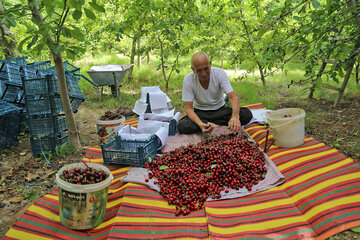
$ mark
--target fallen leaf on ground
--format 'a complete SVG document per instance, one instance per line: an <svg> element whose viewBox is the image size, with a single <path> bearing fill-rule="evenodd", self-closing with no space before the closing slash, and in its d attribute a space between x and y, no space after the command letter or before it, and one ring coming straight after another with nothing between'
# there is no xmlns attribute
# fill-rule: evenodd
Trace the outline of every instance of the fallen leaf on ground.
<svg viewBox="0 0 360 240"><path fill-rule="evenodd" d="M26 178L25 176L25 180L28 182L30 182L35 179L39 177L38 176L37 174L34 174L30 172L29 171Z"/></svg>
<svg viewBox="0 0 360 240"><path fill-rule="evenodd" d="M13 203L18 203L24 200L24 198L22 197L16 197L8 199L8 202Z"/></svg>

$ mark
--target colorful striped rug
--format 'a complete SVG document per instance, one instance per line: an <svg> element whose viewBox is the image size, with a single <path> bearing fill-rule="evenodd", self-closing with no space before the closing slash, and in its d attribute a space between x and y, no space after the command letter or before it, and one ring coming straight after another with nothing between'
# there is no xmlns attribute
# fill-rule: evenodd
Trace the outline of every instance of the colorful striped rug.
<svg viewBox="0 0 360 240"><path fill-rule="evenodd" d="M78 231L69 229L61 225L58 210L58 195L57 191L45 196L31 206L8 231L3 239L326 239L337 233L353 227L360 226L360 166L353 160L336 150L312 138L306 138L304 144L298 147L288 149L271 146L267 154L286 178L286 182L280 186L255 194L240 198L211 202L207 202L204 209L185 216L176 217L174 207L169 205L158 193L142 185L120 182L120 177L124 176L130 168L111 168L114 178L110 187L106 215L104 222L96 228L88 231ZM265 146L266 127L253 123L245 129L261 147ZM98 146L88 150L83 160L93 162L102 163L101 150ZM248 107L255 109L261 109L265 107L261 104L255 104ZM137 120L128 120L126 124L137 125Z"/></svg>

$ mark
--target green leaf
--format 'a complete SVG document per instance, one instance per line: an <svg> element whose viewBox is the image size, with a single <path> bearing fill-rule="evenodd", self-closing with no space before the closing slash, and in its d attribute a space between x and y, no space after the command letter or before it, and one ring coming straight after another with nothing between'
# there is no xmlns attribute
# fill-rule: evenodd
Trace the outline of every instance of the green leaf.
<svg viewBox="0 0 360 240"><path fill-rule="evenodd" d="M69 0L69 6L73 8L80 9L82 8L79 8L79 2L76 0Z"/></svg>
<svg viewBox="0 0 360 240"><path fill-rule="evenodd" d="M351 231L358 233L360 233L360 227L354 227L356 228L352 228Z"/></svg>
<svg viewBox="0 0 360 240"><path fill-rule="evenodd" d="M316 0L312 0L312 4L315 9L317 9L321 6L320 3Z"/></svg>
<svg viewBox="0 0 360 240"><path fill-rule="evenodd" d="M302 20L302 18L297 16L294 16L294 19L299 22L303 21Z"/></svg>
<svg viewBox="0 0 360 240"><path fill-rule="evenodd" d="M168 168L168 166L164 165L163 165L159 167L160 170L164 170Z"/></svg>
<svg viewBox="0 0 360 240"><path fill-rule="evenodd" d="M333 0L326 0L326 10L329 11L331 10L331 8Z"/></svg>
<svg viewBox="0 0 360 240"><path fill-rule="evenodd" d="M68 27L63 27L62 29L62 33L64 37L71 37L71 29L67 28Z"/></svg>
<svg viewBox="0 0 360 240"><path fill-rule="evenodd" d="M12 18L9 16L7 16L5 17L11 26L7 26L9 27L14 26L12 27L16 27L16 21Z"/></svg>
<svg viewBox="0 0 360 240"><path fill-rule="evenodd" d="M96 18L96 17L93 12L89 9L88 8L84 8L84 10L86 17L92 20L95 20Z"/></svg>
<svg viewBox="0 0 360 240"><path fill-rule="evenodd" d="M71 38L72 37L79 41L84 41L85 39L85 38L82 32L76 29L74 30L70 30L71 34Z"/></svg>
<svg viewBox="0 0 360 240"><path fill-rule="evenodd" d="M27 37L20 42L18 46L18 50L21 52L22 52L23 46L25 43L26 42L33 36L29 36Z"/></svg>
<svg viewBox="0 0 360 240"><path fill-rule="evenodd" d="M54 49L53 49L56 54L59 54L65 50L65 47L62 45L56 45Z"/></svg>
<svg viewBox="0 0 360 240"><path fill-rule="evenodd" d="M29 49L36 43L38 39L38 35L34 35L36 36L33 36L32 41L27 45L27 49Z"/></svg>
<svg viewBox="0 0 360 240"><path fill-rule="evenodd" d="M101 12L105 13L105 8L103 6L99 5L98 4L94 2L91 2L89 3L92 8L99 12Z"/></svg>
<svg viewBox="0 0 360 240"><path fill-rule="evenodd" d="M258 37L259 39L268 31L269 27L270 26L265 26L267 27L263 27L258 31L257 35L257 39Z"/></svg>
<svg viewBox="0 0 360 240"><path fill-rule="evenodd" d="M75 10L72 14L72 15L75 20L79 20L82 16L82 12L78 10Z"/></svg>
<svg viewBox="0 0 360 240"><path fill-rule="evenodd" d="M150 164L152 161L153 160L149 157L148 156L147 160Z"/></svg>
<svg viewBox="0 0 360 240"><path fill-rule="evenodd" d="M212 166L211 164L211 169L215 168L217 165L218 164L213 164Z"/></svg>

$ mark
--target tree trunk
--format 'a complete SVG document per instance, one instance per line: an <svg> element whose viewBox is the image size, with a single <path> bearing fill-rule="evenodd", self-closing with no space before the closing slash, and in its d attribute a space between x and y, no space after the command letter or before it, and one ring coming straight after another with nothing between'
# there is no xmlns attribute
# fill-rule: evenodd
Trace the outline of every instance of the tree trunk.
<svg viewBox="0 0 360 240"><path fill-rule="evenodd" d="M150 52L147 52L147 64L150 64L151 60L150 62Z"/></svg>
<svg viewBox="0 0 360 240"><path fill-rule="evenodd" d="M76 149L80 149L81 147L80 141L79 138L79 134L75 121L70 103L68 92L65 79L66 79L65 74L64 66L62 56L61 54L56 54L52 52L56 70L59 88L60 92L61 100L65 114L68 126L68 133L70 142Z"/></svg>
<svg viewBox="0 0 360 240"><path fill-rule="evenodd" d="M323 61L321 66L316 77L312 82L312 86L311 86L308 98L311 99L313 98L313 95L316 88L316 84L321 77L327 65L327 63L330 63L329 58L330 60L331 54L332 53L328 53ZM333 40L335 41L331 41L332 45L334 50L337 46L337 40ZM343 27L342 27L338 30L338 34L340 35L343 29Z"/></svg>
<svg viewBox="0 0 360 240"><path fill-rule="evenodd" d="M141 43L139 38L137 41L138 56L137 54L138 60L138 66L141 66L141 51L140 53L141 47Z"/></svg>
<svg viewBox="0 0 360 240"><path fill-rule="evenodd" d="M161 52L160 57L161 55L161 66L164 79L166 83L166 89L165 91L167 94L168 90L168 80L166 76L165 69L164 53L163 47L163 43L158 35L158 39L160 43Z"/></svg>
<svg viewBox="0 0 360 240"><path fill-rule="evenodd" d="M135 36L131 39L133 39L132 44L131 55L130 60L130 64L134 64L135 58L136 44L137 40ZM131 82L133 78L132 74L134 66L132 69L131 67L128 74L128 78L129 82Z"/></svg>
<svg viewBox="0 0 360 240"><path fill-rule="evenodd" d="M347 70L346 74L344 78L344 81L339 92L339 94L338 99L334 105L336 107L338 107L338 105L342 97L348 82L350 78L353 67L355 63L356 58L354 57L351 59L350 59L347 65Z"/></svg>
<svg viewBox="0 0 360 240"><path fill-rule="evenodd" d="M0 26L0 46L4 54L4 57L7 58L13 58L18 56L17 51L17 42L16 38L11 30L3 23ZM3 12L4 12L3 6L2 4L2 0L0 0L0 11Z"/></svg>
<svg viewBox="0 0 360 240"><path fill-rule="evenodd" d="M53 51L52 46L56 46L56 43L53 38L49 33L49 31L45 31L48 33L43 36L48 39L47 45L53 57L57 74L57 78L60 92L60 95L68 126L68 129L70 144L79 150L81 147L78 131L76 125L70 103L66 84L64 66L62 59L62 54L57 54ZM28 4L36 23L40 27L44 24L42 15L39 10L39 6L37 4L37 0L28 0Z"/></svg>
<svg viewBox="0 0 360 240"><path fill-rule="evenodd" d="M357 0L350 0L349 2L348 0L348 5L352 7L356 7L357 10L355 14L354 13L355 22L359 30L360 28L360 8Z"/></svg>
<svg viewBox="0 0 360 240"><path fill-rule="evenodd" d="M255 50L249 36L249 32L246 24L242 10L240 10L240 11L242 18L241 18L248 38L244 37L248 42L252 52L252 54L255 58L254 58L259 68L260 73L263 86L266 90L266 84L264 72L264 68L259 61L256 60L256 54Z"/></svg>
<svg viewBox="0 0 360 240"><path fill-rule="evenodd" d="M317 75L316 76L315 80L312 81L312 86L311 86L308 98L311 99L313 98L313 94L315 90L316 86L316 82L317 83L319 79L322 75L326 67L327 63L326 64L326 59L327 59L331 56L329 54L323 62L319 70Z"/></svg>

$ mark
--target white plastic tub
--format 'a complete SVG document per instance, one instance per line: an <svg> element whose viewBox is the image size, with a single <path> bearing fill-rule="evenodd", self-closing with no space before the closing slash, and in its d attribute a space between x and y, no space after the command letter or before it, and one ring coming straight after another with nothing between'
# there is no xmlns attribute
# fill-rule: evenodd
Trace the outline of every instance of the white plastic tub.
<svg viewBox="0 0 360 240"><path fill-rule="evenodd" d="M295 108L284 108L267 113L267 118L271 128L275 140L275 144L280 147L289 148L299 146L304 143L305 133L305 125L304 121L305 117L305 112L303 109Z"/></svg>
<svg viewBox="0 0 360 240"><path fill-rule="evenodd" d="M96 120L96 124L97 132L99 136L100 142L105 144L115 139L116 133L125 126L125 118L123 115L120 119L112 120L100 120L98 117Z"/></svg>
<svg viewBox="0 0 360 240"><path fill-rule="evenodd" d="M87 166L103 170L109 175L104 181L94 184L79 185L70 183L63 180L60 177L65 169L82 168L86 168L85 163L74 163L62 167L56 175L56 180L59 187L59 212L61 223L68 228L80 230L93 228L101 224L105 216L108 191L108 187L113 179L113 177L109 169L103 165L92 163L87 163Z"/></svg>

